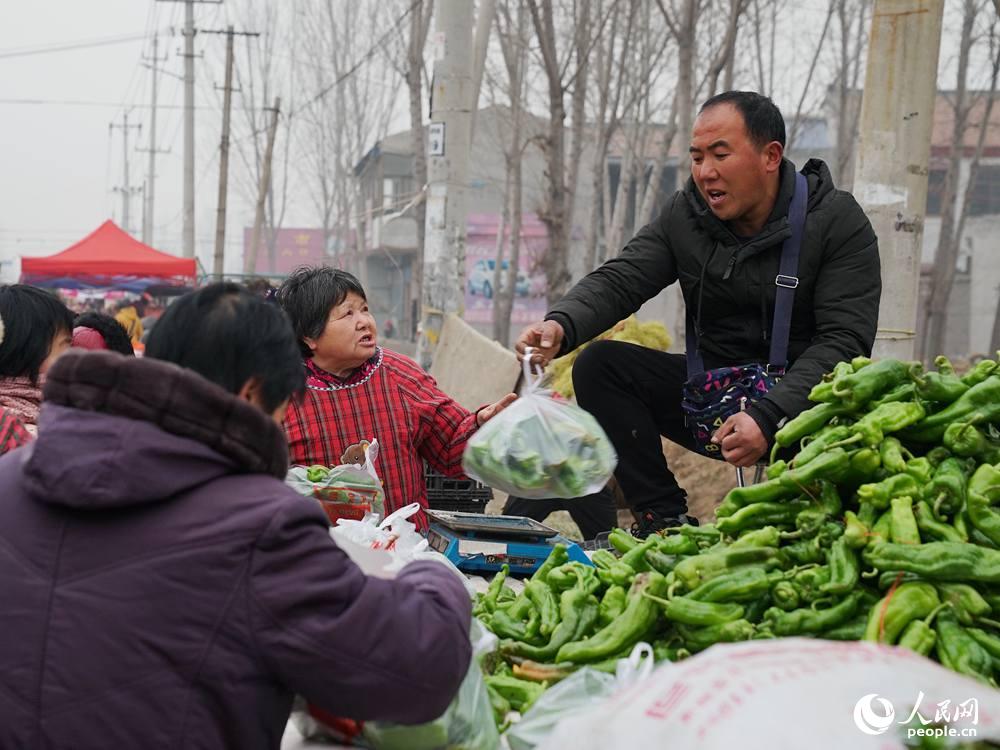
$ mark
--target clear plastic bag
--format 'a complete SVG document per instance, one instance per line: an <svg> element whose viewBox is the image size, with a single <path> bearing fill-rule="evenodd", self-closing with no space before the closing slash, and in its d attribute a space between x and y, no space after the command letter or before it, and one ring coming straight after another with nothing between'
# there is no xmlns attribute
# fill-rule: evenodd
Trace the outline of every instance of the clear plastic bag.
<svg viewBox="0 0 1000 750"><path fill-rule="evenodd" d="M463 469L467 475L491 487L516 496L535 499L582 497L600 491L612 476L618 458L606 434L592 415L577 406L562 400L539 385L543 376L531 374L527 349L523 365L527 390L524 395L480 428L468 441L463 457Z"/></svg>
<svg viewBox="0 0 1000 750"><path fill-rule="evenodd" d="M318 466L291 466L285 482L301 495L318 499L333 524L341 519L361 520L368 514L384 515L384 489L373 466L379 451L378 441L374 439L364 449L364 462L360 464L343 464L329 468Z"/></svg>
<svg viewBox="0 0 1000 750"><path fill-rule="evenodd" d="M439 719L420 725L401 725L384 722L367 722L363 734L375 750L442 750L446 749L477 750L494 750L500 746L500 740L478 658L495 649L497 640L493 634L485 630L477 620L473 620L470 636L473 647L473 656L468 672L451 704Z"/></svg>
<svg viewBox="0 0 1000 750"><path fill-rule="evenodd" d="M653 671L653 651L648 643L642 642L636 645L629 657L619 660L615 676L587 667L581 668L543 693L519 721L510 728L505 735L510 750L531 750L548 738L558 723L566 718L600 704L603 700L617 692L629 687L648 676Z"/></svg>

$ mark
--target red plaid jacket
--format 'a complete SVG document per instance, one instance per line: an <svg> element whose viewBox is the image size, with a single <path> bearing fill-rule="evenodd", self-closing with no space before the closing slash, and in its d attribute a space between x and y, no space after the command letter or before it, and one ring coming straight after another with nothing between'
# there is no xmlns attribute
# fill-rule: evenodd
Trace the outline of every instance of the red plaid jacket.
<svg viewBox="0 0 1000 750"><path fill-rule="evenodd" d="M353 378L325 388L315 377L309 377L304 399L290 403L285 423L288 438L291 464L336 466L347 448L364 440L378 439L380 449L374 468L385 487L386 514L412 502L428 507L422 459L426 459L434 469L450 477L463 477L461 459L467 441L477 428L476 417L437 388L435 381L412 360L392 351L381 349L381 363L375 358ZM426 518L422 512L412 519L422 529L426 528ZM339 382L332 376L323 379L330 384Z"/></svg>
<svg viewBox="0 0 1000 750"><path fill-rule="evenodd" d="M31 436L17 417L11 413L0 407L0 455L12 450L30 441Z"/></svg>

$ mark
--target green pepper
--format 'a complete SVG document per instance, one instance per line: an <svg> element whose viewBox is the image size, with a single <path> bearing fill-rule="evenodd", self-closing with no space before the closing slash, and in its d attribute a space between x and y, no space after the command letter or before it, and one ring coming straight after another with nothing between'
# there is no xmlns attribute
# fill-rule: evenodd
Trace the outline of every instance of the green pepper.
<svg viewBox="0 0 1000 750"><path fill-rule="evenodd" d="M650 569L645 557L646 552L655 549L657 544L655 533L646 538L642 543L622 555L620 562L636 572L640 572Z"/></svg>
<svg viewBox="0 0 1000 750"><path fill-rule="evenodd" d="M722 533L715 524L709 524L701 526L694 526L686 524L678 528L678 532L682 535L695 542L699 548L716 544L721 540Z"/></svg>
<svg viewBox="0 0 1000 750"><path fill-rule="evenodd" d="M890 390L876 399L874 399L868 404L868 408L873 409L887 403L907 401L912 401L916 395L916 386L912 381L901 384Z"/></svg>
<svg viewBox="0 0 1000 750"><path fill-rule="evenodd" d="M927 452L925 456L935 468L942 462L951 456L951 452L943 446L936 446Z"/></svg>
<svg viewBox="0 0 1000 750"><path fill-rule="evenodd" d="M700 550L698 545L693 537L683 534L675 534L668 536L655 536L656 551L668 555L689 555L698 554Z"/></svg>
<svg viewBox="0 0 1000 750"><path fill-rule="evenodd" d="M611 530L608 537L609 543L619 552L623 554L638 546L640 542L634 537L623 529L616 528Z"/></svg>
<svg viewBox="0 0 1000 750"><path fill-rule="evenodd" d="M644 596L644 592L660 598L666 596L667 583L665 577L653 571L638 573L627 598L626 608L618 618L588 639L583 641L575 641L562 646L557 655L557 662L570 661L576 663L583 663L597 661L608 657L637 642L657 621L659 608L656 603Z"/></svg>
<svg viewBox="0 0 1000 750"><path fill-rule="evenodd" d="M995 671L1000 663L1000 638L979 628L969 627L965 631L992 657L994 664Z"/></svg>
<svg viewBox="0 0 1000 750"><path fill-rule="evenodd" d="M771 587L771 577L761 568L748 566L725 573L703 583L688 594L687 598L697 601L714 602L742 602L755 600L766 595Z"/></svg>
<svg viewBox="0 0 1000 750"><path fill-rule="evenodd" d="M861 449L849 452L850 462L848 469L839 480L839 484L846 486L855 487L873 481L881 465L881 458L879 452L872 448L861 448Z"/></svg>
<svg viewBox="0 0 1000 750"><path fill-rule="evenodd" d="M981 423L1000 421L1000 377L989 377L971 388L957 400L942 410L932 414L901 433L901 438L921 443L939 443L949 425L957 422L964 423L972 422Z"/></svg>
<svg viewBox="0 0 1000 750"><path fill-rule="evenodd" d="M824 511L810 507L796 515L795 521L795 528L804 535L810 536L814 536L826 521L828 516Z"/></svg>
<svg viewBox="0 0 1000 750"><path fill-rule="evenodd" d="M527 615L527 622L516 618L508 610L498 609L493 615L490 622L490 628L497 636L513 640L541 645L545 642L538 635L540 617L533 607Z"/></svg>
<svg viewBox="0 0 1000 750"><path fill-rule="evenodd" d="M935 517L929 503L922 500L915 503L913 509L915 518L922 538L926 537L936 541L940 541L962 543L967 541L953 525L939 521Z"/></svg>
<svg viewBox="0 0 1000 750"><path fill-rule="evenodd" d="M694 653L702 651L718 643L729 643L749 640L753 637L755 630L754 626L748 620L742 619L707 627L699 627L695 628L681 625L676 626L677 630L687 649Z"/></svg>
<svg viewBox="0 0 1000 750"><path fill-rule="evenodd" d="M902 429L918 422L926 416L925 410L921 403L915 402L893 402L885 404L868 413L851 426L852 433L861 437L862 442L869 447L878 447L887 432L897 432Z"/></svg>
<svg viewBox="0 0 1000 750"><path fill-rule="evenodd" d="M849 425L831 425L816 433L808 443L803 446L790 462L791 468L798 468L803 467L813 461L826 452L828 448L849 439L852 435Z"/></svg>
<svg viewBox="0 0 1000 750"><path fill-rule="evenodd" d="M936 626L937 634L936 652L939 660L942 665L959 673L973 677L985 682L989 682L993 669L993 659L983 646L960 625L955 614L947 608L938 613Z"/></svg>
<svg viewBox="0 0 1000 750"><path fill-rule="evenodd" d="M911 459L907 462L906 473L913 477L922 486L927 484L931 481L936 469L926 457L918 457Z"/></svg>
<svg viewBox="0 0 1000 750"><path fill-rule="evenodd" d="M554 657L563 645L586 636L598 621L599 611L599 604L594 596L579 588L574 588L563 592L560 597L560 617L558 626L554 629L548 642L543 646L534 646L516 641L504 641L501 645L501 651L541 662L546 661Z"/></svg>
<svg viewBox="0 0 1000 750"><path fill-rule="evenodd" d="M793 461L795 468L789 469L777 479L787 487L801 489L822 480L835 482L846 473L850 465L850 456L842 447L832 447L826 449L823 453L803 466Z"/></svg>
<svg viewBox="0 0 1000 750"><path fill-rule="evenodd" d="M618 558L607 549L597 549L591 555L591 562L599 569L604 569L609 570L614 564L618 562Z"/></svg>
<svg viewBox="0 0 1000 750"><path fill-rule="evenodd" d="M896 387L909 377L909 364L895 359L883 359L853 373L836 379L832 386L833 395L847 405L857 408L863 406L877 396Z"/></svg>
<svg viewBox="0 0 1000 750"><path fill-rule="evenodd" d="M924 580L918 575L913 573L901 571L888 570L881 572L878 578L878 586L879 590L885 590L895 585L897 586L903 583Z"/></svg>
<svg viewBox="0 0 1000 750"><path fill-rule="evenodd" d="M682 557L677 555L667 555L656 549L650 549L645 554L645 561L649 569L655 570L664 575L670 573Z"/></svg>
<svg viewBox="0 0 1000 750"><path fill-rule="evenodd" d="M829 566L810 567L796 572L792 580L797 588L801 599L807 602L812 602L825 596L821 591L823 586L831 581L831 570Z"/></svg>
<svg viewBox="0 0 1000 750"><path fill-rule="evenodd" d="M772 458L771 462L766 469L765 474L768 480L777 479L785 471L789 468L788 463L784 460L774 460L774 455L772 452Z"/></svg>
<svg viewBox="0 0 1000 750"><path fill-rule="evenodd" d="M984 381L991 375L996 373L998 364L996 360L984 359L979 362L961 378L962 382L971 387L973 387Z"/></svg>
<svg viewBox="0 0 1000 750"><path fill-rule="evenodd" d="M891 511L886 510L878 519L872 528L865 547L870 548L880 542L886 542L890 541L891 530L892 526L892 516Z"/></svg>
<svg viewBox="0 0 1000 750"><path fill-rule="evenodd" d="M902 445L898 439L894 437L886 437L879 447L881 465L887 469L891 474L903 473L906 469L906 461L903 455L903 450Z"/></svg>
<svg viewBox="0 0 1000 750"><path fill-rule="evenodd" d="M782 551L791 562L797 565L818 564L825 562L825 550L820 538L817 536L810 538L801 540L789 545L785 546Z"/></svg>
<svg viewBox="0 0 1000 750"><path fill-rule="evenodd" d="M782 501L794 497L799 491L795 488L785 487L780 478L762 483L735 488L729 491L716 512L717 519L731 515L739 509L743 507L761 502L771 502Z"/></svg>
<svg viewBox="0 0 1000 750"><path fill-rule="evenodd" d="M771 598L775 606L786 611L791 611L799 608L802 602L799 590L791 581L785 580L776 582L771 589Z"/></svg>
<svg viewBox="0 0 1000 750"><path fill-rule="evenodd" d="M879 542L863 551L863 558L868 566L883 570L897 570L915 573L928 580L941 581L979 581L989 583L1000 583L1000 551L974 544L947 542L934 542L917 545L904 545Z"/></svg>
<svg viewBox="0 0 1000 750"><path fill-rule="evenodd" d="M780 533L776 526L765 526L765 527L742 532L738 538L729 545L730 548L739 548L760 546L763 547L778 547L780 543Z"/></svg>
<svg viewBox="0 0 1000 750"><path fill-rule="evenodd" d="M771 605L771 600L768 594L746 604L746 608L745 619L750 622L755 624L760 623L763 618L764 613Z"/></svg>
<svg viewBox="0 0 1000 750"><path fill-rule="evenodd" d="M677 623L700 626L711 626L741 619L745 611L743 606L733 603L699 601L683 596L666 599L654 596L646 592L645 596L660 605L662 612L667 619Z"/></svg>
<svg viewBox="0 0 1000 750"><path fill-rule="evenodd" d="M813 387L808 395L808 399L813 402L826 403L835 403L840 400L833 393L833 382L839 378L854 373L854 369L849 362L839 362L834 367L832 372L823 375L820 383ZM810 430L805 434L810 434L816 430Z"/></svg>
<svg viewBox="0 0 1000 750"><path fill-rule="evenodd" d="M718 519L716 525L724 533L732 535L748 529L757 528L772 525L793 525L798 513L809 508L809 502L796 500L782 503L776 502L760 502L740 508L731 515Z"/></svg>
<svg viewBox="0 0 1000 750"><path fill-rule="evenodd" d="M503 564L500 570L491 581L485 594L479 600L474 610L474 615L478 615L484 613L492 614L496 610L499 596L509 572L509 565Z"/></svg>
<svg viewBox="0 0 1000 750"><path fill-rule="evenodd" d="M864 640L881 643L894 644L910 622L928 616L941 602L933 585L922 582L909 582L892 589L877 603L870 610Z"/></svg>
<svg viewBox="0 0 1000 750"><path fill-rule="evenodd" d="M565 544L560 543L556 543L553 547L547 558L533 574L531 580L536 581L545 582L550 571L564 564L569 561L568 550Z"/></svg>
<svg viewBox="0 0 1000 750"><path fill-rule="evenodd" d="M924 491L924 498L930 502L936 515L945 514L953 514L966 503L966 489L969 478L967 473L968 465L964 459L948 458L939 464L930 483Z"/></svg>
<svg viewBox="0 0 1000 750"><path fill-rule="evenodd" d="M935 359L935 363L938 367L938 372L921 373L922 368L916 363L911 370L911 376L915 384L918 395L922 400L946 404L950 404L959 398L969 389L969 385L965 383L956 375L953 367L946 357L940 356Z"/></svg>
<svg viewBox="0 0 1000 750"><path fill-rule="evenodd" d="M910 622L902 632L898 642L898 646L910 649L921 656L928 656L936 643L937 635L931 625L938 612L947 605L939 605L924 620L917 619Z"/></svg>
<svg viewBox="0 0 1000 750"><path fill-rule="evenodd" d="M981 430L975 425L971 423L953 423L946 428L943 438L943 444L957 456L968 458L976 458L982 463L1000 463L1000 442L992 440Z"/></svg>
<svg viewBox="0 0 1000 750"><path fill-rule="evenodd" d="M995 544L1000 544L1000 515L994 507L994 503L1000 501L1000 469L988 464L983 464L973 474L968 483L968 495L966 507L970 521L977 530Z"/></svg>
<svg viewBox="0 0 1000 750"><path fill-rule="evenodd" d="M621 586L615 585L608 588L605 592L599 604L598 621L601 627L605 627L615 620L624 610L626 603L626 590Z"/></svg>
<svg viewBox="0 0 1000 750"><path fill-rule="evenodd" d="M849 545L847 539L842 537L833 544L828 555L831 574L831 581L821 586L821 591L828 594L843 595L854 589L859 581L860 570L858 556L856 550Z"/></svg>
<svg viewBox="0 0 1000 750"><path fill-rule="evenodd" d="M879 482L861 485L857 491L859 502L869 502L878 510L887 510L890 504L890 500L894 497L902 496L917 497L921 495L921 489L914 478L908 474L898 474L889 477Z"/></svg>
<svg viewBox="0 0 1000 750"><path fill-rule="evenodd" d="M890 513L891 519L890 536L892 543L917 545L921 543L917 522L913 512L913 501L910 496L893 497L890 504Z"/></svg>
<svg viewBox="0 0 1000 750"><path fill-rule="evenodd" d="M833 606L825 609L802 608L788 612L775 608L768 610L764 618L765 626L778 637L782 637L805 634L818 634L847 622L854 616L862 597L862 592L855 591Z"/></svg>
<svg viewBox="0 0 1000 750"><path fill-rule="evenodd" d="M848 413L847 407L839 403L823 403L804 411L789 421L775 433L774 442L776 449L787 448L797 443L808 435L814 435L834 417Z"/></svg>
<svg viewBox="0 0 1000 750"><path fill-rule="evenodd" d="M845 531L843 537L848 546L854 549L859 549L863 547L867 544L869 534L869 530L853 511L848 511L844 514L845 524Z"/></svg>
<svg viewBox="0 0 1000 750"><path fill-rule="evenodd" d="M978 619L985 617L991 613L991 606L979 592L969 584L940 582L936 586L942 601L951 605L959 621L964 625L971 625Z"/></svg>
<svg viewBox="0 0 1000 750"><path fill-rule="evenodd" d="M867 623L867 612L862 611L846 622L838 626L825 631L819 636L824 639L839 641L857 641L862 640Z"/></svg>
<svg viewBox="0 0 1000 750"><path fill-rule="evenodd" d="M730 571L740 566L749 565L772 567L779 564L779 550L769 547L751 547L719 551L686 558L679 563L674 570L675 578L691 592L704 582Z"/></svg>
<svg viewBox="0 0 1000 750"><path fill-rule="evenodd" d="M505 675L490 675L483 677L487 688L492 688L496 693L509 702L512 709L522 713L526 712L535 701L541 696L545 689L545 685Z"/></svg>

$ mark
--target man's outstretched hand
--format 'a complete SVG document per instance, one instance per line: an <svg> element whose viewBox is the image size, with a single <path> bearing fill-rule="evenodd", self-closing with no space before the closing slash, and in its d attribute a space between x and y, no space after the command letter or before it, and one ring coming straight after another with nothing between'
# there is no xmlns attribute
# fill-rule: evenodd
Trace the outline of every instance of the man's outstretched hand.
<svg viewBox="0 0 1000 750"><path fill-rule="evenodd" d="M523 361L524 352L526 347L532 347L531 358L532 363L544 367L559 353L565 333L563 328L558 322L547 320L532 325L524 329L517 340L514 347L519 359Z"/></svg>
<svg viewBox="0 0 1000 750"><path fill-rule="evenodd" d="M732 465L740 467L749 467L755 465L768 451L768 442L755 420L744 411L730 416L712 437L712 443L721 446L723 458Z"/></svg>

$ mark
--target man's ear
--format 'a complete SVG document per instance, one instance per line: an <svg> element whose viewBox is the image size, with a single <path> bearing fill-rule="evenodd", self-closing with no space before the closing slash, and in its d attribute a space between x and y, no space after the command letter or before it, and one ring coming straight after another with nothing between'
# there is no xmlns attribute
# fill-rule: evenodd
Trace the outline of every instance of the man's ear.
<svg viewBox="0 0 1000 750"><path fill-rule="evenodd" d="M765 166L765 170L770 173L777 172L780 168L782 162L784 149L778 141L772 141L765 146L763 152Z"/></svg>

